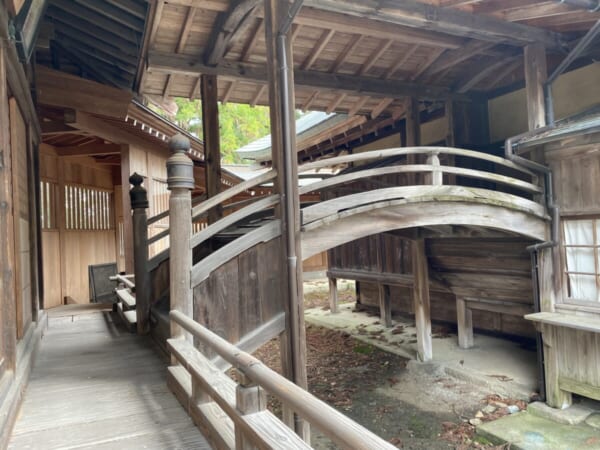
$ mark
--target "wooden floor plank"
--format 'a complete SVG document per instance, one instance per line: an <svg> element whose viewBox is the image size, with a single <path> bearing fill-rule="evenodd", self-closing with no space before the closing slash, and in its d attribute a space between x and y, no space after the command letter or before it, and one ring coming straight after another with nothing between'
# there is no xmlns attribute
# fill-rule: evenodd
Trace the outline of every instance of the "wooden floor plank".
<svg viewBox="0 0 600 450"><path fill-rule="evenodd" d="M149 340L131 334L112 321L112 314L105 311L70 317L58 316L50 319L49 329L44 338L9 446L10 449L36 449L43 443L43 449L135 449L140 448L155 449L211 449L209 445L166 386L166 368L168 361L160 356Z"/></svg>

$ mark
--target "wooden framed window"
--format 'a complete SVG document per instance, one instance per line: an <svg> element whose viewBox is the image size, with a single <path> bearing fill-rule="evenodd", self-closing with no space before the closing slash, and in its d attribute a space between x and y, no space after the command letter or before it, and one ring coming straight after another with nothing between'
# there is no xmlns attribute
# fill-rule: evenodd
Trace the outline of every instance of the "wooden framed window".
<svg viewBox="0 0 600 450"><path fill-rule="evenodd" d="M114 216L112 196L112 192L99 189L74 185L65 185L65 228L68 230L86 230L93 231L114 229Z"/></svg>
<svg viewBox="0 0 600 450"><path fill-rule="evenodd" d="M563 264L566 281L566 301L572 303L579 303L597 305L600 309L600 217L590 218L562 218L563 242Z"/></svg>

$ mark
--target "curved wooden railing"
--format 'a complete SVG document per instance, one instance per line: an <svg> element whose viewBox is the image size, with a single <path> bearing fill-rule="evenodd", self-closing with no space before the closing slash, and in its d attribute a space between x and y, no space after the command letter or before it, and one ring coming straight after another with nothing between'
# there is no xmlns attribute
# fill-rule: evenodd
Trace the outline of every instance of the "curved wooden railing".
<svg viewBox="0 0 600 450"><path fill-rule="evenodd" d="M399 174L423 174L423 180L415 185L442 185L444 174L490 182L520 192L525 199L534 196L543 196L544 188L536 183L538 176L532 171L504 158L475 151L455 148L430 146L431 147L408 147L379 150L343 156L312 162L299 166L298 172L301 177L311 177L307 172L348 164L370 162L396 157L415 155L423 155L427 157L427 163L408 164L404 161L396 162L388 166L355 170L349 173L327 175L320 180L299 188L299 194L303 195L370 178ZM234 186L207 200L196 203L191 212L191 222L198 224L212 208L222 205L225 211L235 211L210 226L197 226L192 241L193 248L234 224L262 211L272 208L278 204L278 195L257 197L227 205L234 197L246 191L250 191L275 179L276 172L271 170ZM439 160L442 155L482 161L516 172L522 178L529 178L531 181L487 171L452 165L442 165ZM150 258L149 268L154 267L168 257L168 248ZM170 230L167 228L147 239L150 246L168 237ZM167 211L148 219L148 224L151 225L169 216Z"/></svg>
<svg viewBox="0 0 600 450"><path fill-rule="evenodd" d="M395 447L335 409L266 366L259 360L228 342L179 311L173 310L170 314L171 320L195 337L201 344L217 354L238 370L239 385L220 371L186 339L169 339L169 349L191 378L194 392L185 392L193 416L208 415L207 407L202 412L202 406L213 402L231 419L234 430L226 429L225 421L220 420L220 427L212 431L226 435L235 435L235 448L311 449L310 445L302 441L292 430L266 409L266 393L272 394L291 410L303 418L343 449L391 450ZM173 390L181 394L186 390L181 377L171 376L169 381L174 384Z"/></svg>

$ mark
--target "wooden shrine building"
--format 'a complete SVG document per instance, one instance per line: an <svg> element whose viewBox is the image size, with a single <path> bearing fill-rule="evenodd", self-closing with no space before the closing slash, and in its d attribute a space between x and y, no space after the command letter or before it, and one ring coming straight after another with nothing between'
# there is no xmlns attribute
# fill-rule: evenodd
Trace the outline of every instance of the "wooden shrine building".
<svg viewBox="0 0 600 450"><path fill-rule="evenodd" d="M600 400L600 346L599 167L599 0L75 0L0 0L0 430L0 448L7 446L41 341L56 338L47 329L48 311L65 303L88 303L90 266L113 263L119 311L143 343L150 333L171 356L165 382L203 433L191 436L219 448L309 448L310 426L316 427L343 448L392 448L388 443L307 393L302 262L327 252L332 314L336 311L336 279L355 279L360 303L379 309L384 324L391 325L393 311L411 315L416 325L415 359L432 361L432 319L458 327L457 347L471 348L476 330L537 339L541 392L549 406L567 408L574 394ZM221 167L219 105L229 102L270 106L271 127L270 155L261 155L261 175L245 181ZM179 128L149 105L168 105L173 97L202 98L202 140ZM296 110L338 113L344 117L297 139L295 125ZM249 354L274 337L280 340L283 377L271 371ZM279 397L284 407L282 421L265 409L265 391ZM87 336L84 331L70 344L85 346ZM226 374L231 365L239 372L235 381ZM325 173L306 184L297 180Z"/></svg>

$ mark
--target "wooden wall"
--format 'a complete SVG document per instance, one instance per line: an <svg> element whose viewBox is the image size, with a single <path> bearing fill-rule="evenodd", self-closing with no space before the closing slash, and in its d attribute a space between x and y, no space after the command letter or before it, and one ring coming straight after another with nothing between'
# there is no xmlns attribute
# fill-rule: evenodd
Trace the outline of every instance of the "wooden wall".
<svg viewBox="0 0 600 450"><path fill-rule="evenodd" d="M32 321L32 267L35 263L32 259L32 251L30 209L30 203L34 198L29 186L30 174L30 158L29 153L31 145L28 139L27 126L15 99L11 98L9 102L10 112L10 133L12 152L14 223L15 274L16 289L17 337L22 337L25 331Z"/></svg>
<svg viewBox="0 0 600 450"><path fill-rule="evenodd" d="M43 263L46 282L45 307L50 308L64 303L66 296L78 303L89 303L89 286L88 265L117 262L113 174L110 166L101 166L90 157L58 157L52 146L42 145L40 151L42 180L56 187L57 202L54 204L56 219L51 227L43 229L42 235L43 249ZM107 193L111 199L109 207L111 211L108 221L101 224L96 222L83 223L75 222L65 207L70 188ZM82 210L80 218L87 215Z"/></svg>
<svg viewBox="0 0 600 450"><path fill-rule="evenodd" d="M148 217L158 214L168 209L169 194L166 188L166 161L169 156L163 149L152 149L150 143L148 148L142 148L136 144L122 146L121 157L122 164L121 187L121 197L117 215L121 221L117 221L117 228L121 231L118 237L119 242L124 250L124 266L119 266L119 269L133 274L133 247L131 213L129 194L130 185L128 180L129 176L136 172L145 178L143 185L147 189L149 202ZM148 256L152 257L169 246L168 237L150 246ZM168 219L164 219L152 225L149 229L149 237L159 233L168 227Z"/></svg>
<svg viewBox="0 0 600 450"><path fill-rule="evenodd" d="M253 247L211 273L209 277L194 288L194 318L214 332L233 343L238 342L245 335L284 310L283 300L280 295L281 269L277 255L281 244L279 238Z"/></svg>
<svg viewBox="0 0 600 450"><path fill-rule="evenodd" d="M508 312L473 310L473 322L475 328L515 335L533 337L535 332L533 325L522 318L521 306L533 310L532 288L530 273L531 269L529 255L525 248L532 242L521 239L478 239L441 238L425 240L431 279L448 287L452 292L444 292L431 286L431 315L434 320L456 323L456 297L502 302L512 306L520 312L510 313L510 306L506 306ZM363 238L330 250L330 268L344 270L359 270L403 274L412 274L411 241L388 233ZM412 291L410 287L392 286L390 290L393 311L413 314ZM360 300L363 305L379 307L379 291L375 283L360 282ZM378 247L384 250L381 259L378 253Z"/></svg>

